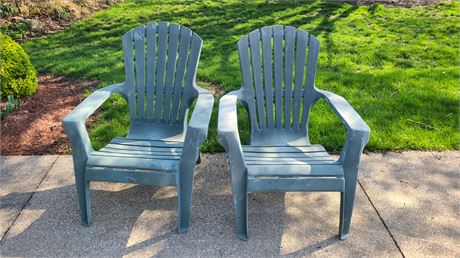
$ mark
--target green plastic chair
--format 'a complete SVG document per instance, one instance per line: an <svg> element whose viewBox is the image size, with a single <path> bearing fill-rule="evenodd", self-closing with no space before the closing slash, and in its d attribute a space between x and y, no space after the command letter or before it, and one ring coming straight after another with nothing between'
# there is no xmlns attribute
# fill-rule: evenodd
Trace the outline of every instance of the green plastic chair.
<svg viewBox="0 0 460 258"><path fill-rule="evenodd" d="M187 28L173 23L160 22L139 26L123 35L123 44L126 81L122 83L108 86L94 92L64 118L63 125L71 144L78 197L80 208L82 224L88 227L92 222L90 200L90 181L118 182L167 186L176 186L178 197L178 232L183 233L187 231L189 224L194 167L199 157L199 149L206 137L214 100L210 93L196 85L195 79L202 42L201 38ZM92 147L85 126L85 120L114 93L120 93L128 102L130 121L128 136L114 139L97 152ZM187 123L187 114L191 104L197 98L191 120Z"/></svg>
<svg viewBox="0 0 460 258"><path fill-rule="evenodd" d="M230 93L221 98L219 108L218 131L219 141L228 154L231 172L233 196L238 237L243 240L248 240L247 209L247 196L249 192L272 191L326 191L341 192L341 198L339 234L341 239L347 238L349 232L361 154L369 138L370 129L345 99L330 92L317 89L314 84L320 42L312 35L292 27L275 25L255 30L237 42L243 79L242 89ZM311 145L308 136L308 120L311 107L320 99L324 99L341 119L347 129L347 136L344 147L338 160L333 160L321 145ZM249 115L251 130L249 146L241 146L239 138L237 120L237 101L243 104Z"/></svg>

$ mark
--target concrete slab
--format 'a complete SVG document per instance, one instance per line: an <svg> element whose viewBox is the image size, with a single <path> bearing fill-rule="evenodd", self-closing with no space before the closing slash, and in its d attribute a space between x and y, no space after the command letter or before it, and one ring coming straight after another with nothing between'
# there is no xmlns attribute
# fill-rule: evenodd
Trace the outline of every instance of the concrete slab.
<svg viewBox="0 0 460 258"><path fill-rule="evenodd" d="M31 196L58 156L0 156L0 239L3 239L4 235Z"/></svg>
<svg viewBox="0 0 460 258"><path fill-rule="evenodd" d="M419 152L411 152L380 154L364 155L360 179L361 183L399 245L403 253L408 257L460 257L460 225L459 221L460 207L460 173L460 151L450 151L441 153Z"/></svg>
<svg viewBox="0 0 460 258"><path fill-rule="evenodd" d="M190 231L179 236L175 233L177 216L176 211L177 199L174 187L165 187L137 186L125 184L92 183L92 191L94 224L88 228L80 226L79 217L70 156L61 156L50 171L27 206L8 233L2 244L2 255L7 256L80 256L197 256L201 257L230 256L244 256L259 257L287 255L292 256L386 256L397 257L400 253L361 189L358 190L357 200L350 238L343 242L336 238L338 227L339 193L259 193L250 195L250 240L246 242L238 240L235 233L229 173L224 154L205 155L196 172Z"/></svg>

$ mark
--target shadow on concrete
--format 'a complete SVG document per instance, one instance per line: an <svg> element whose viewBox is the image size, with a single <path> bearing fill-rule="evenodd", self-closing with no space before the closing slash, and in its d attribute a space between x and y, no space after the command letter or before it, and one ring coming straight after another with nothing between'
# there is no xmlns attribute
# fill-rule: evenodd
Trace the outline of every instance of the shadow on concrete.
<svg viewBox="0 0 460 258"><path fill-rule="evenodd" d="M163 187L98 183L92 184L93 225L88 228L81 226L75 191L70 157L61 157L35 193L2 242L2 256L122 256L171 256L175 255L184 256L262 256L285 255L304 256L332 247L339 243L345 243L336 237L338 225L338 195L313 195L307 194L289 197L284 193L263 193L251 194L249 204L250 209L249 220L250 241L238 241L235 231L230 183L227 166L224 162L224 155L211 155L198 166L195 180L190 232L180 235L176 234L177 221L177 199L174 187ZM0 202L17 196L12 195L28 195L32 193L13 193L0 197ZM328 205L330 196L333 196L333 205ZM290 208L286 207L288 201Z"/></svg>

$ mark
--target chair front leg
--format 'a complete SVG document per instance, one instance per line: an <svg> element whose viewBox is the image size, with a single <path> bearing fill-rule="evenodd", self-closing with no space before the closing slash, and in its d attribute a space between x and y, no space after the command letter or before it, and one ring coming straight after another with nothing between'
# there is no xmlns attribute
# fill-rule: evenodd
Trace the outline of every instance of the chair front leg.
<svg viewBox="0 0 460 258"><path fill-rule="evenodd" d="M355 180L345 180L345 191L341 193L340 219L339 228L339 235L341 240L344 240L348 238L350 229L352 214L354 205L356 189L356 177Z"/></svg>
<svg viewBox="0 0 460 258"><path fill-rule="evenodd" d="M184 233L188 231L190 216L190 212L192 197L192 188L193 184L194 168L200 156L200 145L206 140L208 127L214 102L214 97L206 91L200 88L194 84L195 89L199 89L199 95L191 118L187 128L181 158L177 182L178 204L178 218L179 222L178 233Z"/></svg>
<svg viewBox="0 0 460 258"><path fill-rule="evenodd" d="M77 148L78 140L71 137L70 140L73 147L72 153L73 155L74 172L76 183L76 187L80 210L81 222L83 226L88 227L92 224L92 216L90 200L90 182L86 180L86 175L85 170L87 159L82 153L81 148Z"/></svg>
<svg viewBox="0 0 460 258"><path fill-rule="evenodd" d="M178 196L178 221L179 225L177 230L179 234L186 233L188 230L189 226L192 195L194 164L186 167L182 167L179 173L178 178L178 184L176 189Z"/></svg>
<svg viewBox="0 0 460 258"><path fill-rule="evenodd" d="M339 233L340 239L343 240L347 239L349 234L351 222L356 190L357 181L360 163L361 155L365 144L361 137L352 136L347 139L344 147L344 151L340 159L343 161L343 165L345 180L345 190L341 194L340 216Z"/></svg>
<svg viewBox="0 0 460 258"><path fill-rule="evenodd" d="M186 233L188 231L190 220L190 214L192 198L192 192L194 173L194 168L197 161L199 157L199 145L200 139L196 136L188 135L185 142L184 146L178 174L177 186L176 188L178 196L178 234ZM191 133L192 129L187 132Z"/></svg>
<svg viewBox="0 0 460 258"><path fill-rule="evenodd" d="M237 120L237 101L244 93L241 91L232 92L221 98L219 105L218 130L219 144L223 146L228 156L231 174L233 198L236 224L237 228L237 235L240 240L248 240L248 204L247 181L247 171L239 138Z"/></svg>
<svg viewBox="0 0 460 258"><path fill-rule="evenodd" d="M238 239L242 240L248 240L248 203L247 180L247 169L243 157L241 146L237 136L236 138L237 133L234 132L230 134L222 133L219 137L219 143L223 146L227 153L228 161L230 167L234 208Z"/></svg>
<svg viewBox="0 0 460 258"><path fill-rule="evenodd" d="M74 172L76 183L76 187L80 210L81 220L82 225L86 227L90 226L92 222L92 216L90 200L90 183L86 179L86 170L85 170L88 157L92 149L86 129L83 121L64 121L64 128L69 137L70 143L72 148L72 152L74 168Z"/></svg>
<svg viewBox="0 0 460 258"><path fill-rule="evenodd" d="M75 169L76 186L78 199L79 203L81 219L81 222L83 226L88 227L92 224L92 216L90 200L90 182L86 180L85 175L85 170L83 169Z"/></svg>
<svg viewBox="0 0 460 258"><path fill-rule="evenodd" d="M237 235L240 240L248 240L248 201L247 184L247 180L246 171L237 170L236 168L232 168L231 171L232 189L234 206L235 210L235 217L237 229Z"/></svg>

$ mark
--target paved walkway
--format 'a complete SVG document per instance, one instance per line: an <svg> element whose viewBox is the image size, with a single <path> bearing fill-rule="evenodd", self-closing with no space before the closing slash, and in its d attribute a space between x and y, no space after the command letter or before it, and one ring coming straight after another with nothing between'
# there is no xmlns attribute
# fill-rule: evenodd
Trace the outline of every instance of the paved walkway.
<svg viewBox="0 0 460 258"><path fill-rule="evenodd" d="M0 157L1 166L0 189L0 220L1 256L59 256L63 257L80 256L188 256L196 257L241 256L261 257L272 256L313 256L422 257L431 256L460 257L459 187L460 152L405 152L396 153L364 155L350 237L345 241L338 240L336 236L338 229L339 193L251 193L249 204L250 209L249 220L250 240L246 242L238 240L235 234L229 173L224 154L205 154L201 164L197 166L190 229L187 234L179 235L175 234L177 197L173 187L157 187L122 184L92 183L92 202L94 223L89 229L80 226L71 160L71 156L20 156Z"/></svg>

